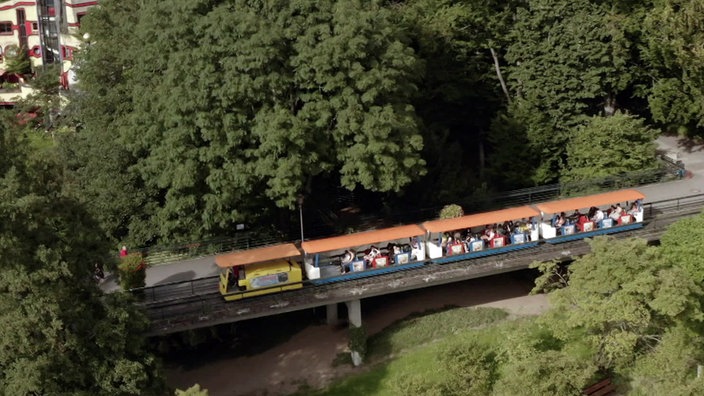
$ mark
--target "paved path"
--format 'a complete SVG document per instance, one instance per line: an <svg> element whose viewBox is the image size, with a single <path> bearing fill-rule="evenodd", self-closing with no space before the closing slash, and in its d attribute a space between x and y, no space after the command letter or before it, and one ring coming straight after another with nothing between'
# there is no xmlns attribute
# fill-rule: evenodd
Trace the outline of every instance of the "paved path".
<svg viewBox="0 0 704 396"><path fill-rule="evenodd" d="M692 195L704 192L704 144L696 144L687 139L681 139L675 136L660 136L657 141L660 152L668 154L671 158L683 161L688 172L688 176L680 180L638 187L646 196L646 202L654 202L688 195ZM173 282L191 280L220 274L220 269L214 264L214 256L207 256L201 258L191 259L168 264L150 267L147 269L146 286L153 286ZM119 289L113 277L109 275L100 287L105 291L113 291Z"/></svg>

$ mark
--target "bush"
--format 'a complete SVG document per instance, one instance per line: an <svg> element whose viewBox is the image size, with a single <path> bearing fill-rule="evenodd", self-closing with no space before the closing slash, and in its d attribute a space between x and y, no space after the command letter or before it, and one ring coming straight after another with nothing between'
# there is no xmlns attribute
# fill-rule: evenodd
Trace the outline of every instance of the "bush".
<svg viewBox="0 0 704 396"><path fill-rule="evenodd" d="M143 287L145 286L146 272L146 265L141 253L133 253L121 258L117 267L119 275L121 288L126 291L131 289Z"/></svg>
<svg viewBox="0 0 704 396"><path fill-rule="evenodd" d="M366 356L367 348L367 335L364 326L356 327L350 324L349 331L349 346L352 356L353 363L355 366L359 365L363 361ZM360 361L356 361L354 354L357 353Z"/></svg>
<svg viewBox="0 0 704 396"><path fill-rule="evenodd" d="M448 205L445 205L440 212L439 217L441 219L447 219L460 217L464 215L462 207L456 204L452 204Z"/></svg>
<svg viewBox="0 0 704 396"><path fill-rule="evenodd" d="M208 396L208 391L205 389L201 389L201 386L198 384L196 384L191 387L184 391L185 390L176 390L175 393L176 396Z"/></svg>

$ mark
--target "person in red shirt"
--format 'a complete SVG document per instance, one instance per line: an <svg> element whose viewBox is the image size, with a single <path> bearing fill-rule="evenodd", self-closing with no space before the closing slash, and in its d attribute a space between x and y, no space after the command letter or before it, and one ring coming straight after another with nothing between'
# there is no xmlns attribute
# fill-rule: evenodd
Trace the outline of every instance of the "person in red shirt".
<svg viewBox="0 0 704 396"><path fill-rule="evenodd" d="M120 257L124 257L128 255L128 250L126 246L124 245L123 245L120 251Z"/></svg>
<svg viewBox="0 0 704 396"><path fill-rule="evenodd" d="M590 221L588 217L586 215L582 214L580 214L577 221L577 226L580 231L584 231L584 224L589 222Z"/></svg>

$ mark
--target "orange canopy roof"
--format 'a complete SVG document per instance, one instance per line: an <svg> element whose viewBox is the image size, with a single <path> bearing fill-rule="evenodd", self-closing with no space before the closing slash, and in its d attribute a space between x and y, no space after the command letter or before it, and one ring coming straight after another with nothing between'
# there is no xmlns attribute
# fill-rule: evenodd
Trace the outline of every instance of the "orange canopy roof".
<svg viewBox="0 0 704 396"><path fill-rule="evenodd" d="M645 198L644 194L636 190L630 189L604 193L581 197L571 198L543 203L535 205L540 211L547 214L551 214L570 211L577 209L589 208L593 206L598 207L603 205L614 204L629 201L633 201Z"/></svg>
<svg viewBox="0 0 704 396"><path fill-rule="evenodd" d="M332 251L347 248L352 248L360 246L416 236L425 234L425 231L417 225L407 225L358 233L312 241L306 241L302 243L302 249L309 254Z"/></svg>
<svg viewBox="0 0 704 396"><path fill-rule="evenodd" d="M262 262L270 261L298 256L301 254L294 244L287 243L278 245L264 247L224 254L216 256L215 261L218 266L222 268L227 268L238 265L244 265Z"/></svg>
<svg viewBox="0 0 704 396"><path fill-rule="evenodd" d="M537 210L529 206L505 209L491 212L469 215L456 218L427 221L421 225L429 232L443 232L464 229L491 224L500 223L511 220L516 220L524 218L530 218L540 214Z"/></svg>

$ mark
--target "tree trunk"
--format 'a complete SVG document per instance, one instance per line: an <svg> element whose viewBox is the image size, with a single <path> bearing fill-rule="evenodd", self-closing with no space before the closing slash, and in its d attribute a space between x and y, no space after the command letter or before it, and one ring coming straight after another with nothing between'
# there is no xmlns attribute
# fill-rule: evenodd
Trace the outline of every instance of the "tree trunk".
<svg viewBox="0 0 704 396"><path fill-rule="evenodd" d="M511 101L509 93L507 89L507 86L504 80L501 72L499 63L497 55L495 51L492 47L489 47L493 60L496 73L501 85L503 91L507 99L507 103L511 103Z"/></svg>

